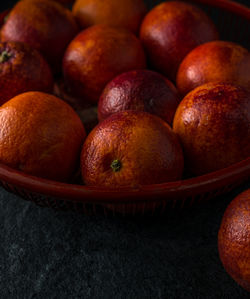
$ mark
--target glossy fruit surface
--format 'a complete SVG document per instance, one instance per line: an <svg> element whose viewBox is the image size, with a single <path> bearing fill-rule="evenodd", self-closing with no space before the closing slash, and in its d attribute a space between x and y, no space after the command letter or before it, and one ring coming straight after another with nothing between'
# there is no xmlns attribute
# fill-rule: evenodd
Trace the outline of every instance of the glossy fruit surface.
<svg viewBox="0 0 250 299"><path fill-rule="evenodd" d="M216 82L221 81L243 86L244 87L250 90L250 52L238 44L227 41L213 41L201 45L191 51L183 60L178 70L177 77L177 85L180 92L184 95L196 87L209 82Z"/></svg>
<svg viewBox="0 0 250 299"><path fill-rule="evenodd" d="M17 42L0 42L0 105L1 105L15 96L26 91L35 91L52 92L53 88L53 78L51 70L48 64L38 51L37 51L26 44Z"/></svg>
<svg viewBox="0 0 250 299"><path fill-rule="evenodd" d="M171 125L173 120L174 114L180 101L178 92L174 85L167 79L163 76L155 72L147 70L136 70L121 74L108 83L103 92L98 103L98 114L99 120L103 120L112 114L120 111L129 110L145 111L157 115Z"/></svg>
<svg viewBox="0 0 250 299"><path fill-rule="evenodd" d="M20 171L40 177L60 181L66 181L71 177L77 166L82 144L86 134L84 128L80 119L71 107L63 101L55 96L40 92L28 92L19 95L13 98L0 107L0 162Z"/></svg>
<svg viewBox="0 0 250 299"><path fill-rule="evenodd" d="M130 70L146 68L146 65L144 52L140 42L134 35L125 29L112 27L104 25L95 25L83 31L77 35L69 45L64 56L63 65L63 71L65 80L71 92L77 96L81 96L84 101L97 102L106 84L119 74Z"/></svg>
<svg viewBox="0 0 250 299"><path fill-rule="evenodd" d="M179 1L168 1L160 4L153 8L145 17L142 23L140 31L140 37L143 43L151 65L155 69L162 73L169 79L175 81L177 70L182 60L192 49L201 44L213 40L218 39L218 34L214 25L210 19L202 10L195 6Z"/></svg>
<svg viewBox="0 0 250 299"><path fill-rule="evenodd" d="M94 25L99 24L103 24L113 26L126 28L135 34L138 33L141 22L147 10L143 0L104 0L77 0L74 4L73 9L73 13L81 27L84 28Z"/></svg>
<svg viewBox="0 0 250 299"><path fill-rule="evenodd" d="M69 43L77 33L78 29L76 23L70 10L67 9L60 4L54 1L44 0L21 0L14 6L9 15L6 22L3 26L1 32L1 41L18 41L27 43L42 53L52 67L55 72L61 71L61 62L65 49Z"/></svg>
<svg viewBox="0 0 250 299"><path fill-rule="evenodd" d="M240 87L224 83L208 83L198 87L186 95L179 105L176 112L173 123L173 129L179 136L183 147L186 166L193 175L200 175L223 168L249 157L250 151L250 93Z"/></svg>
<svg viewBox="0 0 250 299"><path fill-rule="evenodd" d="M177 137L173 132L169 125L158 117L142 111L122 111L112 115L94 128L85 141L81 155L81 166L83 179L86 184L103 187L116 188L120 186L134 186L151 184L177 180L181 178L183 169L183 157L182 150Z"/></svg>
<svg viewBox="0 0 250 299"><path fill-rule="evenodd" d="M224 267L228 273L237 283L250 292L250 188L237 196L228 206L223 216L218 235L218 247L220 258Z"/></svg>

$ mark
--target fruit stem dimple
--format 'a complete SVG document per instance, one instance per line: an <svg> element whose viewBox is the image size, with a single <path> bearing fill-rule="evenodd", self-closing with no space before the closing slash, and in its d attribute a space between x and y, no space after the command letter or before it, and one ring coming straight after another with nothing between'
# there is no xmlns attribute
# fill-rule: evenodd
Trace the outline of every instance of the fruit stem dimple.
<svg viewBox="0 0 250 299"><path fill-rule="evenodd" d="M110 165L113 171L116 172L120 171L120 170L122 166L121 162L117 159L116 159L112 161L111 165Z"/></svg>
<svg viewBox="0 0 250 299"><path fill-rule="evenodd" d="M0 55L0 63L2 63L8 61L11 57L12 55L8 52L4 50Z"/></svg>

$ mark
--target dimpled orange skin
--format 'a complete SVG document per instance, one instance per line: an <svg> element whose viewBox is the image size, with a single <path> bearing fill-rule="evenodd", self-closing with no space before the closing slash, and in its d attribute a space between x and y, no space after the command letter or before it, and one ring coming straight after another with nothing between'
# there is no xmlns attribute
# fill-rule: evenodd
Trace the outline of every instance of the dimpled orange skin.
<svg viewBox="0 0 250 299"><path fill-rule="evenodd" d="M186 95L179 105L176 112L173 123L173 131L178 134L183 147L186 167L193 175L200 175L224 168L242 160L248 157L250 152L250 93L240 87L224 83L209 83L198 87Z"/></svg>
<svg viewBox="0 0 250 299"><path fill-rule="evenodd" d="M63 63L63 70L65 81L71 92L77 96L81 96L84 100L97 103L102 92L106 84L119 74L130 70L147 68L146 67L145 55L140 42L133 34L126 30L121 28L116 28L104 25L95 25L79 33L69 45L64 56Z"/></svg>
<svg viewBox="0 0 250 299"><path fill-rule="evenodd" d="M0 105L1 105L13 97L21 93L28 91L41 91L50 93L53 89L53 78L51 70L48 64L38 51L37 51L26 44L17 42L10 42L2 43L0 42Z"/></svg>
<svg viewBox="0 0 250 299"><path fill-rule="evenodd" d="M237 85L241 85L249 90L250 90L250 52L241 46L231 42L225 41L213 41L199 46L191 51L183 60L178 70L177 77L177 85L180 92L184 95L196 87L203 84L210 82L222 81L232 83Z"/></svg>
<svg viewBox="0 0 250 299"><path fill-rule="evenodd" d="M48 0L22 0L15 5L11 11L8 18L1 31L1 41L14 41L25 42L41 52L52 67L55 72L60 72L62 59L65 50L68 44L78 32L78 28L71 11L67 9L57 2Z"/></svg>
<svg viewBox="0 0 250 299"><path fill-rule="evenodd" d="M99 24L104 24L114 26L118 26L126 28L137 35L141 22L147 10L145 4L143 0L104 0L77 0L74 4L73 9L73 13L81 27L84 28L94 25Z"/></svg>
<svg viewBox="0 0 250 299"><path fill-rule="evenodd" d="M180 1L171 1L167 2L163 2L152 9L145 17L142 23L140 31L140 38L143 43L151 65L155 69L162 73L169 79L175 81L178 68L181 62L188 52L197 46L203 43L217 39L218 39L218 34L214 25L208 16L201 10L197 7Z"/></svg>
<svg viewBox="0 0 250 299"><path fill-rule="evenodd" d="M124 73L118 76L108 83L103 91L98 103L98 119L101 121L116 112L127 110L132 110L143 111L154 114L160 117L169 124L172 125L175 112L180 101L180 97L178 92L174 85L166 78L160 74L149 70L136 70Z"/></svg>
<svg viewBox="0 0 250 299"><path fill-rule="evenodd" d="M20 171L40 177L60 181L67 181L76 169L80 155L81 147L86 135L85 130L79 117L70 106L60 99L52 95L40 92L29 92L18 95L0 107L0 162Z"/></svg>
<svg viewBox="0 0 250 299"><path fill-rule="evenodd" d="M228 206L223 216L218 235L218 245L219 255L225 269L228 273L237 283L250 292L250 189L247 190L238 195Z"/></svg>
<svg viewBox="0 0 250 299"><path fill-rule="evenodd" d="M134 186L151 184L177 180L181 178L183 169L183 155L181 146L177 137L173 132L169 125L158 117L142 111L130 111L117 112L96 126L88 136L84 144L81 155L81 167L83 180L88 185L116 188L120 186ZM117 172L112 167L112 163L119 161Z"/></svg>

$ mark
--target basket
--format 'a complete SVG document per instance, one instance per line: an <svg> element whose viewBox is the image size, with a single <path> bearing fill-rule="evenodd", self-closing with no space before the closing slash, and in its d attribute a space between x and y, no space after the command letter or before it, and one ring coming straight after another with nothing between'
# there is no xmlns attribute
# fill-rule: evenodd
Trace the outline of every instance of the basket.
<svg viewBox="0 0 250 299"><path fill-rule="evenodd" d="M250 157L245 160L218 171L201 176L173 182L143 186L132 188L118 188L113 190L100 187L93 187L74 184L62 183L31 176L10 168L4 165L0 164L0 184L4 189L21 197L27 200L35 202L38 206L44 206L62 210L72 210L87 214L97 214L101 213L106 215L119 213L123 215L132 214L140 215L162 213L167 210L178 209L191 206L196 203L206 201L228 192L250 180ZM195 0L189 1L201 7L212 18L220 32L221 39L233 41L238 43L247 48L250 48L250 41L249 37L250 27L250 9L229 0ZM0 22L4 19L6 12L0 14Z"/></svg>

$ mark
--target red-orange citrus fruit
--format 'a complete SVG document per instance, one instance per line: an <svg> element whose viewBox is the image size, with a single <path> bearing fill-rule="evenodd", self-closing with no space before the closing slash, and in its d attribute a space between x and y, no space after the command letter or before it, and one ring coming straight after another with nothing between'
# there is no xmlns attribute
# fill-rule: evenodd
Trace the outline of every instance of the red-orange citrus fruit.
<svg viewBox="0 0 250 299"><path fill-rule="evenodd" d="M123 27L131 31L136 34L138 33L141 22L147 10L145 4L143 0L104 0L76 0L73 7L73 13L81 27L84 28L94 25L99 24L104 24L119 27Z"/></svg>
<svg viewBox="0 0 250 299"><path fill-rule="evenodd" d="M86 134L85 130L79 117L70 106L60 99L52 95L40 92L28 92L19 95L13 98L0 107L0 162L18 170L40 177L61 181L67 181L76 169L79 159L81 147Z"/></svg>
<svg viewBox="0 0 250 299"><path fill-rule="evenodd" d="M133 186L153 184L177 180L181 178L183 169L183 153L178 139L169 125L157 116L141 111L135 111L129 110L116 113L104 120L92 130L85 141L81 155L81 167L83 179L87 185L104 186L110 188L115 188L121 186Z"/></svg>
<svg viewBox="0 0 250 299"><path fill-rule="evenodd" d="M237 283L250 292L250 188L236 197L229 205L224 213L218 235L218 246L220 258L227 272Z"/></svg>
<svg viewBox="0 0 250 299"><path fill-rule="evenodd" d="M41 91L49 93L53 91L53 78L51 70L48 64L38 51L29 46L28 44L16 42L0 42L0 105L9 100L13 97L21 93L29 91Z"/></svg>

